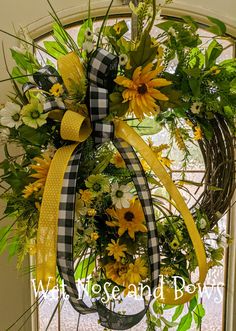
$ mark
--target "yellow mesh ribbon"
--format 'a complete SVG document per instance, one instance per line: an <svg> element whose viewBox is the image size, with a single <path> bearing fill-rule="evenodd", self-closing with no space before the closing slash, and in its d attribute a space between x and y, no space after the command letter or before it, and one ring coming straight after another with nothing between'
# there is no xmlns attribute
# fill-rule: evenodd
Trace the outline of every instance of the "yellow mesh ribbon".
<svg viewBox="0 0 236 331"><path fill-rule="evenodd" d="M128 125L125 122L117 120L115 123L115 136L122 139L136 149L146 161L152 170L159 179L175 203L178 210L181 214L183 218L194 247L199 267L199 279L196 284L196 289L198 289L197 283L203 284L207 274L208 269L207 264L205 250L200 236L192 216L183 198L169 175L152 150L135 131ZM187 302L196 294L196 291L193 293L184 292L180 298L176 299L175 290L166 286L163 286L163 299L158 299L158 301L162 303L175 305Z"/></svg>
<svg viewBox="0 0 236 331"><path fill-rule="evenodd" d="M56 285L56 264L57 242L57 237L58 217L61 191L65 172L69 161L73 153L79 142L85 141L91 134L92 130L88 119L77 113L68 110L63 118L61 126L61 135L63 139L75 141L78 143L72 145L60 148L56 153L51 163L44 190L43 198L40 213L39 223L37 235L36 280L38 286L41 283L44 288L51 289Z"/></svg>

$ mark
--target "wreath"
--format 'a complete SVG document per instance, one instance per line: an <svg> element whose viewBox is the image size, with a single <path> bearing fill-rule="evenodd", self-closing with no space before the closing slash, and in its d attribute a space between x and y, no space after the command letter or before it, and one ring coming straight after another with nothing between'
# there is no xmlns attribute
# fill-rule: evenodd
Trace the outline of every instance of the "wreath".
<svg viewBox="0 0 236 331"><path fill-rule="evenodd" d="M193 318L198 327L205 313L198 292L203 286L208 270L221 264L225 242L230 243L230 237L219 229L218 222L229 208L235 187L234 147L236 96L236 59L219 60L225 48L217 41L222 37L227 38L225 23L208 16L211 25L206 29L212 33L208 44L204 45L199 35L198 24L188 15L177 21L168 19L156 25L156 14L161 12L162 6L151 0L140 1L138 5L130 4L133 25L132 38L126 20L120 19L113 25L108 24L111 2L100 28L95 30L89 9L88 18L80 27L76 41L71 37L49 1L53 20L53 41L45 41L43 47L25 37L14 36L6 31L2 32L18 39L21 45L10 50L16 64L11 70L6 66L14 91L0 111L0 132L6 158L0 165L2 172L1 178L2 198L7 202L2 220L11 218L11 226L0 226L0 252L8 247L10 256L17 255L17 267L21 268L26 254L35 255L36 266L31 270L35 275L37 287L47 292L63 283L71 304L75 310L82 314L99 313L99 324L106 328L124 330L136 325L146 314L148 331L176 327L178 331L190 329ZM196 149L202 156L205 168L203 180L196 183L186 179L186 172L190 159L195 157ZM128 297L143 299L143 310L131 315L122 314L118 305ZM181 160L181 178L175 181L171 178L173 154ZM164 144L158 144L158 135L165 127L169 135ZM90 305L79 292L82 282L86 287L86 292L91 301ZM164 318L163 313L170 308L175 308L171 321ZM19 155L11 155L8 148L12 144L19 146ZM182 194L195 200L188 206ZM199 267L198 280L193 283L191 274L195 274ZM187 303L187 315L182 313ZM196 185L196 192L188 188ZM182 294L176 297L176 291Z"/></svg>

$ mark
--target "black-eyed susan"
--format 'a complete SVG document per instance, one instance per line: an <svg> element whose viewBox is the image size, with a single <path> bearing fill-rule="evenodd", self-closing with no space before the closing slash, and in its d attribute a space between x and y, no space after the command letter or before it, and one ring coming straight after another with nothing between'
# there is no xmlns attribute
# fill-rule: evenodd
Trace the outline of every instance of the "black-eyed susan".
<svg viewBox="0 0 236 331"><path fill-rule="evenodd" d="M57 84L54 84L50 90L50 93L56 97L60 97L64 92L64 88L63 87L60 83L55 83Z"/></svg>
<svg viewBox="0 0 236 331"><path fill-rule="evenodd" d="M113 156L110 162L115 165L116 168L125 168L126 166L124 161L122 157L119 152L116 152Z"/></svg>
<svg viewBox="0 0 236 331"><path fill-rule="evenodd" d="M135 233L138 232L143 232L143 233L147 232L147 228L144 224L145 219L142 208L140 203L137 199L136 201L132 201L129 208L124 208L113 210L115 209L108 210L108 214L114 218L116 219L108 223L106 221L107 225L115 227L117 226L119 227L118 231L118 235L121 236L127 231L129 235L132 239L135 239Z"/></svg>
<svg viewBox="0 0 236 331"><path fill-rule="evenodd" d="M119 244L119 240L115 241L114 239L111 239L111 243L109 243L106 249L108 252L108 256L114 256L115 260L119 262L120 262L121 258L125 257L125 253L127 250L127 248L125 244Z"/></svg>
<svg viewBox="0 0 236 331"><path fill-rule="evenodd" d="M110 279L119 285L124 286L126 285L126 277L128 269L128 265L127 264L123 264L120 262L116 261L115 263L113 262L109 263L104 266L106 273L107 278Z"/></svg>
<svg viewBox="0 0 236 331"><path fill-rule="evenodd" d="M156 88L167 86L172 83L163 78L157 78L158 74L162 71L163 67L160 66L153 69L153 65L154 64L150 63L143 68L141 66L136 68L133 73L132 80L127 78L123 76L118 76L115 80L116 83L126 88L123 92L123 96L124 102L129 102L129 112L134 113L136 117L140 120L144 118L144 114L149 115L155 115L159 111L159 107L156 102L156 100L161 100L165 101L169 98Z"/></svg>

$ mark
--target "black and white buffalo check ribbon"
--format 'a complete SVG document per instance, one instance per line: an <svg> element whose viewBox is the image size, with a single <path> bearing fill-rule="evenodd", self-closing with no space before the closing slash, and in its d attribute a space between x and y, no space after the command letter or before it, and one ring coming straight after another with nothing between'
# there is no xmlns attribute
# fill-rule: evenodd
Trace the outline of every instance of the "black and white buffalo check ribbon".
<svg viewBox="0 0 236 331"><path fill-rule="evenodd" d="M45 98L45 102L43 104L44 113L50 112L50 111L58 109L61 110L66 110L66 107L63 101L59 98L52 96L47 95L49 94L44 94L43 91L48 92L49 92L53 85L58 83L61 84L63 83L62 79L59 74L57 70L53 67L49 65L47 65L39 70L38 72L34 73L31 79L31 82L28 82L23 85L23 93L25 94L32 89L37 89L41 90Z"/></svg>
<svg viewBox="0 0 236 331"><path fill-rule="evenodd" d="M97 49L90 62L88 72L88 77L90 85L88 92L88 100L93 132L94 141L96 146L105 142L111 140L123 158L127 167L132 174L132 178L140 201L142 206L148 230L148 249L151 274L151 285L153 292L158 285L160 268L159 251L159 247L151 194L145 174L138 158L133 148L123 140L114 138L114 130L113 123L102 121L107 117L109 109L108 100L108 95L114 85L113 81L116 76L117 72L118 61L116 57L102 49ZM141 312L131 315L121 315L110 310L99 301L98 301L89 308L79 296L74 275L73 245L75 210L76 186L81 153L81 149L79 147L71 157L64 177L59 210L57 257L58 270L66 286L65 288L71 303L75 310L82 314L98 312L102 326L117 330L124 330L130 328L138 323L144 316L148 308L148 303Z"/></svg>

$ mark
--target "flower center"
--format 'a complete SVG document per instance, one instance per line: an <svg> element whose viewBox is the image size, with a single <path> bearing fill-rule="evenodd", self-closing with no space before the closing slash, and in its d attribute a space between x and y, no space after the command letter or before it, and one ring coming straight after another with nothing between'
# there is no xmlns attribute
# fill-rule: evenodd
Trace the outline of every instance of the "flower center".
<svg viewBox="0 0 236 331"><path fill-rule="evenodd" d="M117 190L116 193L116 197L118 198L122 198L124 194L121 190Z"/></svg>
<svg viewBox="0 0 236 331"><path fill-rule="evenodd" d="M20 117L21 116L17 113L13 115L12 118L15 122L19 121Z"/></svg>
<svg viewBox="0 0 236 331"><path fill-rule="evenodd" d="M138 89L138 93L141 94L141 95L146 93L147 92L147 88L146 84L143 84L139 86Z"/></svg>
<svg viewBox="0 0 236 331"><path fill-rule="evenodd" d="M129 211L125 213L124 217L127 221L132 222L135 216L134 215L132 212Z"/></svg>
<svg viewBox="0 0 236 331"><path fill-rule="evenodd" d="M40 114L38 110L34 110L31 114L31 117L34 119L36 119L40 117Z"/></svg>
<svg viewBox="0 0 236 331"><path fill-rule="evenodd" d="M95 183L94 185L93 183L93 189L95 192L99 192L101 189L101 185L99 183Z"/></svg>

